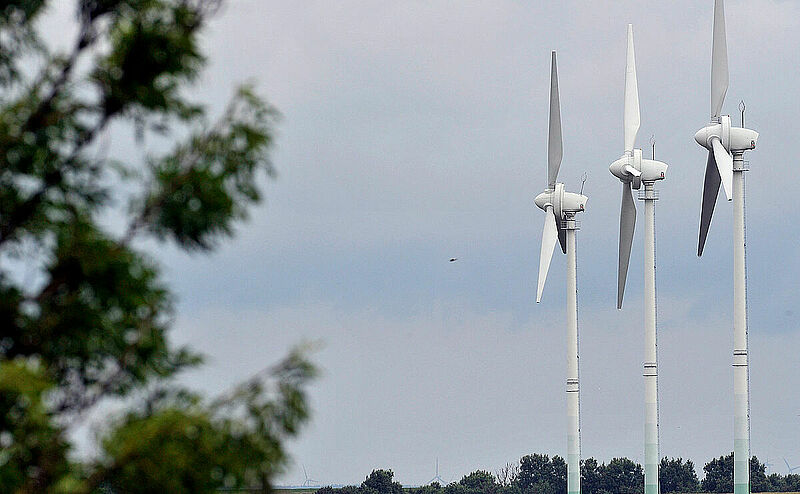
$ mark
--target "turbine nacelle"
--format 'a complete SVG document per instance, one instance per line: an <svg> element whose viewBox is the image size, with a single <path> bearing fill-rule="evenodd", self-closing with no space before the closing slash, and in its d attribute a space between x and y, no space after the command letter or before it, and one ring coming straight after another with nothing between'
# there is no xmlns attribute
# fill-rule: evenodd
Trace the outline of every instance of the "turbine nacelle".
<svg viewBox="0 0 800 494"><path fill-rule="evenodd" d="M611 173L625 183L630 182L633 189L639 189L642 182L651 182L664 179L668 165L660 161L643 159L641 149L635 149L631 152L627 152L621 157L610 165L609 169Z"/></svg>
<svg viewBox="0 0 800 494"><path fill-rule="evenodd" d="M545 212L548 207L552 207L555 215L559 220L564 220L567 213L575 213L584 211L588 197L577 193L567 192L563 183L556 183L554 189L549 188L537 196L534 201L537 206Z"/></svg>
<svg viewBox="0 0 800 494"><path fill-rule="evenodd" d="M699 130L695 135L695 140L699 145L713 152L713 141L718 139L727 152L732 153L755 149L759 135L756 131L740 127L732 127L730 116L724 115L719 118L719 122L713 122L709 125Z"/></svg>

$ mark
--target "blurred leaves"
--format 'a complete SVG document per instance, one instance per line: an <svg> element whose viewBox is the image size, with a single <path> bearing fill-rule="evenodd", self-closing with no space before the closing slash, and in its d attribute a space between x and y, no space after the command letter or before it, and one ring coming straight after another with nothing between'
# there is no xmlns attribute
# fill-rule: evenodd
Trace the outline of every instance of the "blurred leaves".
<svg viewBox="0 0 800 494"><path fill-rule="evenodd" d="M211 493L220 488L260 487L264 493L269 490L269 479L286 465L287 458L282 443L299 432L297 426L309 416L303 388L315 374L315 370L301 350L295 350L280 364L236 387L234 391L207 404L197 395L185 390L159 390L154 392L141 409L131 411L119 420L102 440L103 455L84 487L86 493L100 486L107 486L116 492L135 493L169 492L174 493Z"/></svg>
<svg viewBox="0 0 800 494"><path fill-rule="evenodd" d="M177 95L183 84L195 78L204 61L198 49L197 31L203 24L204 10L189 2L147 1L107 1L83 1L83 10L91 20L105 14L115 14L108 34L112 47L109 53L101 57L96 63L97 67L92 76L100 91L102 118L107 118L123 111L143 111L173 113L187 117L195 116L195 112L187 111L190 106Z"/></svg>
<svg viewBox="0 0 800 494"><path fill-rule="evenodd" d="M0 418L0 484L3 492L46 492L46 487L69 475L69 467L66 457L68 447L61 428L54 422L43 400L45 394L53 385L45 377L42 367L34 360L17 359L0 362L0 410L4 411Z"/></svg>
<svg viewBox="0 0 800 494"><path fill-rule="evenodd" d="M55 241L52 260L46 266L49 282L29 304L36 309L14 338L17 342L5 351L8 356L36 354L49 364L54 379L61 384L57 392L60 410L79 411L93 404L103 396L111 394L121 395L147 382L150 377L166 377L187 366L199 363L199 359L187 350L169 348L166 338L171 307L168 292L158 281L156 267L144 257L105 236L87 218L76 216L61 224L54 225Z"/></svg>
<svg viewBox="0 0 800 494"><path fill-rule="evenodd" d="M193 133L188 142L178 147L171 153L150 163L155 180L146 198L133 206L134 211L139 206L139 223L161 238L171 238L184 248L206 250L212 248L215 239L232 234L232 222L246 217L246 205L261 200L257 184L257 174L260 170L271 177L274 173L265 151L272 143L272 125L276 112L260 100L249 86L240 88L224 115L214 127Z"/></svg>
<svg viewBox="0 0 800 494"><path fill-rule="evenodd" d="M0 128L0 411L3 417L0 432L0 492L208 492L225 485L254 486L264 490L286 462L283 441L297 433L310 414L304 389L315 370L302 351L294 351L284 362L211 401L171 383L177 373L202 361L191 349L173 346L168 336L174 314L171 292L161 279L159 267L141 240L169 241L185 251L209 251L234 233L236 225L261 198L260 183L275 174L269 160L277 114L248 84L238 88L218 118L209 116L203 103L191 100L191 87L206 63L199 40L204 28L221 6L220 0L76 0L75 5L76 38L53 51L37 34L37 23L52 1L0 1ZM94 461L76 463L68 458L68 429L105 399L120 399L134 407L107 426L101 442L102 456ZM134 130L141 153L136 156L107 156L98 140L116 122ZM154 151L145 145L148 133L163 139Z"/></svg>

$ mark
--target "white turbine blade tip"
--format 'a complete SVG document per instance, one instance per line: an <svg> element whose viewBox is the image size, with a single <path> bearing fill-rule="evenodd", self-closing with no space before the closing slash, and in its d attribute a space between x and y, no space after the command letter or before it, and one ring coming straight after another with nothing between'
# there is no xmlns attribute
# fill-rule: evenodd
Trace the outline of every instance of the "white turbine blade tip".
<svg viewBox="0 0 800 494"><path fill-rule="evenodd" d="M548 144L548 185L552 187L556 182L562 158L563 150L561 121L558 82L556 52L553 50L551 58L551 75Z"/></svg>
<svg viewBox="0 0 800 494"><path fill-rule="evenodd" d="M552 206L547 206L545 220L543 229L542 240L540 255L540 261L537 292L537 303L541 302L541 298L556 242L558 241L558 233Z"/></svg>
<svg viewBox="0 0 800 494"><path fill-rule="evenodd" d="M638 90L638 86L635 63L635 55L632 24L628 24L626 72L625 81L624 108L624 117L623 121L624 131L625 150L629 151L633 149L638 131L640 126L640 114Z"/></svg>
<svg viewBox="0 0 800 494"><path fill-rule="evenodd" d="M712 118L720 116L725 97L729 83L728 56L727 51L724 6L723 0L716 0L714 8L714 18L712 48L711 93L711 108Z"/></svg>

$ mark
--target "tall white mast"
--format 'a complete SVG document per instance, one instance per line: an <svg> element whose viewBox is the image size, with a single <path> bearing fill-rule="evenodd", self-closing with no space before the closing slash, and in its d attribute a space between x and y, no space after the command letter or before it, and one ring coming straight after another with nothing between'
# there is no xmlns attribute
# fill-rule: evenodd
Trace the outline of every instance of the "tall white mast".
<svg viewBox="0 0 800 494"><path fill-rule="evenodd" d="M734 332L733 343L734 398L734 494L750 494L749 467L750 448L749 415L749 371L746 287L746 255L744 211L745 192L743 152L733 152L733 184L734 232L733 238L734 256L734 316L733 320Z"/></svg>
<svg viewBox="0 0 800 494"><path fill-rule="evenodd" d="M567 494L580 494L580 463L581 455L580 430L579 358L577 296L576 247L576 232L578 228L573 215L567 217L565 224L567 243L567 378L566 382L568 421L567 464Z"/></svg>
<svg viewBox="0 0 800 494"><path fill-rule="evenodd" d="M645 351L644 370L643 374L645 383L645 494L659 494L659 461L660 457L659 446L658 389L657 344L656 322L655 249L655 202L657 198L654 188L654 182L645 182L644 200L645 204L645 240L644 263L644 305Z"/></svg>

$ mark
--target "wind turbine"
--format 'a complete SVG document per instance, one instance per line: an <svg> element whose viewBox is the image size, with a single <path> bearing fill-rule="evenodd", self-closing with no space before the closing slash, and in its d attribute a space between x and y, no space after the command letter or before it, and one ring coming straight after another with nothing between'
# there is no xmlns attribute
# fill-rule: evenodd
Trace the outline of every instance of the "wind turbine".
<svg viewBox="0 0 800 494"><path fill-rule="evenodd" d="M435 477L429 481L426 485L429 485L435 483L433 482L438 482L441 486L445 486L447 483L440 477L439 472L439 466L438 457L436 458Z"/></svg>
<svg viewBox="0 0 800 494"><path fill-rule="evenodd" d="M562 158L562 140L556 55L553 50L551 61L551 75L548 156L548 187L535 198L535 204L545 212L545 217L541 248L538 284L536 302L540 302L547 274L556 242L560 243L562 251L567 255L567 382L568 445L567 452L567 494L580 494L580 435L579 406L578 332L577 321L576 252L576 232L579 227L575 219L576 213L583 211L588 198L581 194L566 192L564 184L556 181Z"/></svg>
<svg viewBox="0 0 800 494"><path fill-rule="evenodd" d="M743 155L746 150L754 149L758 138L758 132L740 127L732 127L730 116L720 114L729 82L724 9L723 0L716 0L714 11L711 80L711 123L696 133L695 140L708 151L702 202L698 248L698 256L702 255L720 185L722 183L726 197L733 200L734 214L733 236L734 260L734 343L733 356L734 378L734 494L749 494L749 383L746 293L744 199L744 176L745 166Z"/></svg>
<svg viewBox="0 0 800 494"><path fill-rule="evenodd" d="M800 469L800 466L792 467L790 465L786 459L785 457L784 460L784 461L787 467L788 473L789 474L791 474L796 470Z"/></svg>
<svg viewBox="0 0 800 494"><path fill-rule="evenodd" d="M307 473L306 469L304 465L302 465L302 467L305 479L304 484L303 482L302 487L318 487L318 481L310 478L309 477Z"/></svg>
<svg viewBox="0 0 800 494"><path fill-rule="evenodd" d="M636 220L636 209L631 189L640 189L644 184L644 193L641 197L645 203L644 305L645 349L644 371L645 385L645 494L659 494L659 460L657 352L656 322L655 257L655 241L654 208L657 197L654 187L655 181L664 179L668 165L659 161L642 159L642 149L634 149L636 137L640 126L640 114L632 24L627 27L627 56L624 101L623 126L624 132L624 154L608 168L622 183L622 197L620 219L617 308L621 310Z"/></svg>

